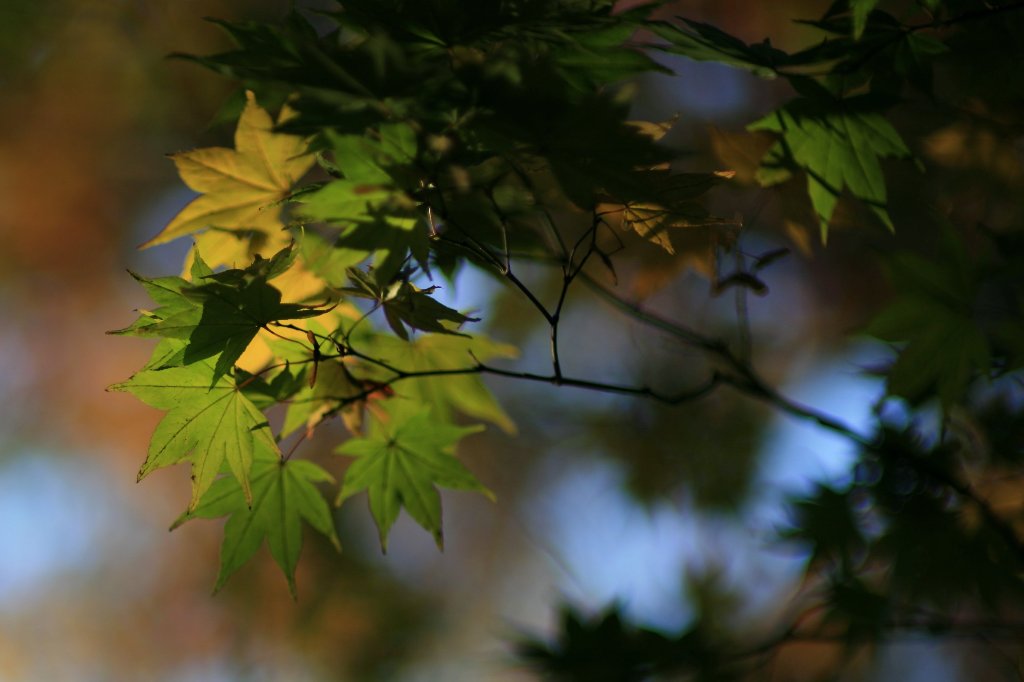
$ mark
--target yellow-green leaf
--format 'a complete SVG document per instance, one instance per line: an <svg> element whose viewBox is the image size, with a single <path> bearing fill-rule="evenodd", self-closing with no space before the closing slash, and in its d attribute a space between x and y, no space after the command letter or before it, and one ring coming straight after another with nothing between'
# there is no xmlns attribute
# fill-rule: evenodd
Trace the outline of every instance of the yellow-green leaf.
<svg viewBox="0 0 1024 682"><path fill-rule="evenodd" d="M455 444L465 436L478 431L483 427L459 427L437 420L427 408L411 414L398 403L391 401L385 404L383 417L374 420L370 436L350 439L337 448L337 453L358 458L347 469L337 503L364 490L368 491L370 508L378 527L382 548L386 551L388 533L403 507L421 527L432 533L439 547L443 547L440 498L436 486L481 492L489 497L494 497L452 453Z"/></svg>
<svg viewBox="0 0 1024 682"><path fill-rule="evenodd" d="M111 386L109 390L130 392L150 406L169 411L154 433L146 460L139 473L139 480L154 470L188 460L192 462L192 493L189 509L195 509L225 464L239 484L246 500L251 503L250 473L257 439L274 453L278 450L264 415L239 389L232 377L221 376L215 380L215 358L206 361L165 369L140 371L124 382Z"/></svg>
<svg viewBox="0 0 1024 682"><path fill-rule="evenodd" d="M266 234L280 230L280 209L274 205L286 198L293 185L312 165L313 157L306 153L306 143L301 137L273 132L274 123L269 114L257 104L254 96L250 91L236 130L235 149L217 147L200 149L172 155L182 180L201 195L185 207L156 237L143 244L143 248L167 242L182 236L210 228L233 230L260 230ZM281 119L287 118L289 112L283 111Z"/></svg>
<svg viewBox="0 0 1024 682"><path fill-rule="evenodd" d="M518 355L517 349L511 345L499 343L481 335L471 337L427 334L409 342L395 337L382 335L373 342L373 353L401 370L412 373L436 370L460 369L472 366L477 361L484 362L496 358L512 358ZM450 421L455 411L474 418L490 421L508 433L515 433L516 426L498 403L478 374L412 378L395 385L396 395L421 404L430 405L437 417Z"/></svg>
<svg viewBox="0 0 1024 682"><path fill-rule="evenodd" d="M329 506L315 483L334 483L333 478L319 466L307 460L282 461L261 446L252 470L252 500L249 504L235 478L225 477L216 480L200 505L178 518L172 529L193 518L213 518L230 515L224 529L224 538L221 549L221 565L215 587L218 591L233 573L251 558L266 539L272 556L285 574L292 596L296 594L295 573L301 549L303 520L328 538L340 552L340 545Z"/></svg>

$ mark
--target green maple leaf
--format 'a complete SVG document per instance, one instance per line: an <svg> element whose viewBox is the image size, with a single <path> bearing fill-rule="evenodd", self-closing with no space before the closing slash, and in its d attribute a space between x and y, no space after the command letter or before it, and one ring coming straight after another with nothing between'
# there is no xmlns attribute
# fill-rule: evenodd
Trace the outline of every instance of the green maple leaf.
<svg viewBox="0 0 1024 682"><path fill-rule="evenodd" d="M417 203L411 194L421 189L419 175L413 167L417 152L416 133L406 124L385 124L380 127L377 140L361 135L339 135L328 131L326 138L331 147L332 161L321 158L321 162L332 174L344 176L295 199L303 205L301 211L308 219L328 222L342 229L335 245L352 254L373 254L375 275L379 282L387 282L396 274L410 253L423 268L427 270L428 231L416 211Z"/></svg>
<svg viewBox="0 0 1024 682"><path fill-rule="evenodd" d="M670 44L666 46L656 46L658 50L682 55L697 61L714 61L749 70L760 77L773 78L777 73L777 69L788 64L791 60L790 55L773 47L768 39L758 44L747 44L709 24L683 19L686 27L681 27L662 21L652 23L647 27Z"/></svg>
<svg viewBox="0 0 1024 682"><path fill-rule="evenodd" d="M236 369L235 376L242 388L243 393L261 410L289 400L306 386L305 367L292 367L287 365L261 374L253 375L240 368Z"/></svg>
<svg viewBox="0 0 1024 682"><path fill-rule="evenodd" d="M356 266L370 255L371 251L349 249L339 244L334 240L327 240L315 232L309 231L303 231L299 247L303 263L308 269L332 287L341 288L347 285L348 281L346 272L348 268Z"/></svg>
<svg viewBox="0 0 1024 682"><path fill-rule="evenodd" d="M357 262L372 255L375 276L380 283L388 282L401 268L409 254L426 270L429 247L428 228L415 212L415 203L404 192L356 183L346 179L332 181L316 191L302 197L302 214L310 220L326 222L341 229L333 247L344 250L345 256Z"/></svg>
<svg viewBox="0 0 1024 682"><path fill-rule="evenodd" d="M898 295L868 326L867 332L886 341L903 345L887 376L888 391L915 404L937 394L944 409L962 400L972 380L977 376L989 376L993 363L993 346L986 332L983 309L977 306L982 285L981 274L985 270L968 255L968 250L947 221L939 218L935 236L938 243L937 252L929 258L911 252L901 251L888 255L889 273Z"/></svg>
<svg viewBox="0 0 1024 682"><path fill-rule="evenodd" d="M388 336L382 335L372 341L374 354L396 368L412 373L465 368L497 358L514 358L519 354L515 346L499 343L483 335L465 336L424 335L411 342ZM417 404L428 404L438 418L450 421L456 411L467 416L491 422L510 434L516 433L515 425L499 404L478 374L453 375L407 379L393 387L397 395Z"/></svg>
<svg viewBox="0 0 1024 682"><path fill-rule="evenodd" d="M853 34L855 39L859 39L863 34L867 24L868 18L871 13L878 4L880 0L850 0L850 6L853 18Z"/></svg>
<svg viewBox="0 0 1024 682"><path fill-rule="evenodd" d="M797 98L780 109L748 126L748 130L763 130L780 134L780 140L766 153L757 177L763 186L774 185L789 178L794 167L806 171L809 196L820 223L822 241L826 241L828 225L839 197L844 189L868 205L874 214L892 231L893 226L888 214L886 186L879 159L886 157L906 158L911 155L899 134L881 114L876 99L866 95L839 100L823 94L819 96Z"/></svg>
<svg viewBox="0 0 1024 682"><path fill-rule="evenodd" d="M140 284L158 307L153 310L139 310L140 317L128 327L108 332L117 335L144 336L160 335L155 332L164 320L177 316L192 310L196 307L195 303L187 298L183 292L193 284L180 277L172 276L149 279L130 271L128 273ZM201 262L197 256L197 262Z"/></svg>
<svg viewBox="0 0 1024 682"><path fill-rule="evenodd" d="M323 314L322 309L281 302L281 292L266 281L285 271L292 262L291 249L285 249L269 260L259 258L246 270L229 270L213 274L196 252L192 275L198 275L198 284L178 277L165 277L152 280L133 274L160 307L151 312L143 311L139 319L127 328L111 333L141 336L156 336L188 341L177 354L164 358L164 366L185 365L218 355L213 377L214 381L229 372L261 328L274 321L308 318Z"/></svg>
<svg viewBox="0 0 1024 682"><path fill-rule="evenodd" d="M147 458L138 475L139 481L154 470L189 460L192 464L192 491L189 509L195 509L225 464L238 482L246 500L251 501L250 471L257 442L275 452L277 447L264 415L242 392L230 376L216 376L213 362L206 361L184 366L155 370L149 369L138 372L127 381L110 386L108 390L130 392L150 406L168 411L155 430L150 444Z"/></svg>
<svg viewBox="0 0 1024 682"><path fill-rule="evenodd" d="M369 437L350 439L337 448L335 452L357 458L347 469L338 499L338 504L364 490L368 491L370 509L378 527L382 548L386 552L388 534L402 508L422 527L433 534L439 547L443 548L440 498L436 485L454 489L478 491L493 499L493 494L478 481L452 453L455 444L465 436L480 431L482 427L459 427L439 421L426 409L412 413L390 400L385 406L385 417L374 420Z"/></svg>
<svg viewBox="0 0 1024 682"><path fill-rule="evenodd" d="M329 131L327 137L332 147L335 167L349 180L370 185L408 185L414 175L408 174L409 166L415 162L418 147L415 132L408 124L382 124L379 129L379 141L360 135L339 135Z"/></svg>
<svg viewBox="0 0 1024 682"><path fill-rule="evenodd" d="M333 478L319 466L306 460L281 461L272 450L260 446L251 473L252 498L250 503L235 477L221 477L215 481L199 505L176 520L171 530L193 518L214 518L231 515L224 528L224 538L221 549L221 565L214 590L219 590L233 573L253 556L266 539L272 556L286 576L293 598L296 594L295 573L302 545L302 520L327 537L340 552L340 546L329 506L315 483L334 483Z"/></svg>
<svg viewBox="0 0 1024 682"><path fill-rule="evenodd" d="M906 343L888 373L888 391L917 404L934 391L945 409L962 399L970 383L977 373L986 373L991 367L991 352L988 340L970 315L923 296L907 295L899 298L872 322L868 332L885 340Z"/></svg>
<svg viewBox="0 0 1024 682"><path fill-rule="evenodd" d="M356 287L342 289L346 293L375 301L383 308L387 322L396 335L405 340L410 339L405 325L413 328L435 333L459 335L458 333L441 322L449 322L460 325L468 321L479 321L479 318L472 318L444 305L429 295L435 287L421 289L402 279L382 288L369 273L353 268L348 271L350 278Z"/></svg>

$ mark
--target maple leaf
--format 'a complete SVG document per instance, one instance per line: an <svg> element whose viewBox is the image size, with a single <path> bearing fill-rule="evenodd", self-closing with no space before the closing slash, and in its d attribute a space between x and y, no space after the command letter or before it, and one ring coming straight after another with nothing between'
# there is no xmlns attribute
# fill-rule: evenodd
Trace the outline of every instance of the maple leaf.
<svg viewBox="0 0 1024 682"><path fill-rule="evenodd" d="M154 432L145 462L138 473L139 481L154 470L189 460L192 464L192 491L189 509L195 509L225 463L238 483L247 502L251 502L250 471L257 441L274 452L278 450L264 415L241 391L232 378L225 376L216 377L213 359L184 366L155 370L149 369L138 372L127 381L109 386L108 391L128 391L152 407L168 411ZM166 348L157 348L158 352L166 352Z"/></svg>
<svg viewBox="0 0 1024 682"><path fill-rule="evenodd" d="M598 210L607 210L610 215L618 214L623 229L631 229L640 236L662 248L671 255L677 253L670 230L680 230L713 226L721 228L738 227L736 222L711 218L701 206L689 200L697 194L689 195L690 192L702 193L720 180L732 177L724 171L720 175L684 174L673 176L672 181L677 191L688 194L677 203L667 196L665 204L646 202L632 202L624 204L619 208L602 206Z"/></svg>
<svg viewBox="0 0 1024 682"><path fill-rule="evenodd" d="M763 186L774 185L789 179L794 166L806 172L808 192L819 221L823 243L827 238L828 225L840 195L844 189L869 206L873 213L892 231L893 227L886 208L887 192L879 159L886 157L906 158L912 156L898 132L880 113L875 98L867 95L838 100L826 94L797 98L780 109L748 126L748 130L762 130L776 133L782 137L765 155L757 177Z"/></svg>
<svg viewBox="0 0 1024 682"><path fill-rule="evenodd" d="M312 231L302 231L298 247L303 264L312 272L333 288L343 288L347 283L347 269L356 266L368 256L370 252L349 249Z"/></svg>
<svg viewBox="0 0 1024 682"><path fill-rule="evenodd" d="M292 245L294 236L301 238L301 232L295 236L280 224L277 229L266 234L256 230L232 230L212 228L193 236L193 245L186 256L182 277L196 281L197 277L188 275L200 254L208 265L213 267L226 266L230 268L240 267L265 253L276 253ZM275 287L280 290L284 299L290 301L303 301L320 295L326 287L325 280L311 270L304 259L295 259L286 271L275 277Z"/></svg>
<svg viewBox="0 0 1024 682"><path fill-rule="evenodd" d="M307 383L304 374L304 368L296 368L286 364L267 373L253 374L241 369L236 371L236 380L244 394L261 410L269 408L279 403L286 402L300 391ZM277 438L279 442L284 436L280 433Z"/></svg>
<svg viewBox="0 0 1024 682"><path fill-rule="evenodd" d="M273 207L288 196L292 186L313 164L313 156L306 153L306 143L301 137L273 132L274 123L267 111L257 105L254 94L247 91L247 101L239 120L235 135L235 150L218 147L200 149L171 155L182 179L190 188L202 195L191 202L155 237L143 244L142 248L158 245L188 234L211 228L226 230L256 230L266 234L273 234L281 229L280 210ZM278 122L288 119L290 112L284 109Z"/></svg>
<svg viewBox="0 0 1024 682"><path fill-rule="evenodd" d="M348 272L350 278L356 287L342 289L345 293L374 301L383 308L386 320L395 334L404 340L410 339L405 325L415 329L441 334L460 334L442 323L449 322L460 325L468 321L477 322L480 318L472 318L444 305L429 295L436 287L421 289L404 280L393 282L385 287L381 287L370 274L351 267Z"/></svg>
<svg viewBox="0 0 1024 682"><path fill-rule="evenodd" d="M839 558L845 567L853 554L864 546L865 541L852 504L850 491L838 490L819 483L810 495L791 500L793 514L795 522L793 528L782 532L783 538L806 541L811 547L811 563Z"/></svg>
<svg viewBox="0 0 1024 682"><path fill-rule="evenodd" d="M641 200L624 202L614 200L602 203L597 208L598 213L607 224L634 231L638 235L663 249L670 255L675 255L679 246L682 253L676 268L690 267L710 278L715 278L716 253L719 247L732 241L734 228L738 227L737 221L725 221L711 217L706 210L697 200L711 188L735 175L732 171L719 171L712 173L672 173L668 162L638 171L645 197ZM662 140L676 123L676 118L664 122L628 121L628 125L655 142Z"/></svg>
<svg viewBox="0 0 1024 682"><path fill-rule="evenodd" d="M411 342L390 336L381 335L372 341L374 354L385 360L392 366L410 373L466 368L476 363L496 358L515 358L519 353L514 346L500 343L481 335L472 336L424 335ZM450 422L455 411L471 417L491 422L510 434L517 432L515 425L499 404L478 374L410 378L395 386L396 394L417 404L428 404L436 417Z"/></svg>
<svg viewBox="0 0 1024 682"><path fill-rule="evenodd" d="M853 35L855 39L859 39L863 34L867 24L868 18L871 13L878 4L880 0L850 0L850 6L853 17Z"/></svg>
<svg viewBox="0 0 1024 682"><path fill-rule="evenodd" d="M678 174L669 179L686 196L680 197L677 204L670 196L665 196L665 203L645 202L633 202L625 204L600 204L597 212L608 225L627 231L631 231L663 250L670 258L651 256L643 269L634 279L632 287L639 296L645 297L674 279L682 271L688 268L711 280L717 280L718 253L723 248L729 248L735 241L742 223L739 217L728 220L709 216L703 208L692 200L696 195L691 193L702 192L712 185L730 177L729 173L724 171L716 174Z"/></svg>
<svg viewBox="0 0 1024 682"><path fill-rule="evenodd" d="M321 308L317 316L293 318L289 325L261 329L240 358L236 361L236 366L250 372L259 372L273 362L310 362L312 358L311 349L303 347L307 330L311 330L323 337L328 335L328 327L332 331L351 324L363 317L363 312L342 299L326 308ZM312 235L299 233L301 241L293 247L297 253L295 265L273 280L273 286L282 291L282 299L295 299L294 293L301 289L300 281L309 280L318 282L318 288L324 295L320 300L336 295L336 291L323 291L325 286L334 289L341 287L322 275L330 263L338 262L329 259L316 263L310 260L310 252L319 257L324 256L318 251L305 248ZM339 281L343 280L345 274L343 270L335 274ZM318 241L326 249L332 248ZM320 270L314 272L314 265ZM283 342L282 336L289 340Z"/></svg>
<svg viewBox="0 0 1024 682"><path fill-rule="evenodd" d="M295 199L302 204L301 214L310 220L325 221L341 228L337 244L348 251L374 256L374 274L380 283L388 282L399 270L410 253L424 271L428 271L428 229L416 210L417 202L411 194L420 190L421 178L414 165L418 149L415 132L407 124L385 124L380 126L377 140L364 136L327 134L334 161L321 160L332 174L344 176Z"/></svg>
<svg viewBox="0 0 1024 682"><path fill-rule="evenodd" d="M755 186L759 184L757 178L762 158L775 141L772 135L765 132L735 131L709 126L707 131L714 156L725 167L735 172L733 180L736 184L744 186ZM781 226L795 247L806 257L813 253L814 233L818 231L819 222L806 191L806 185L801 178L796 177L775 186L775 196L779 206Z"/></svg>
<svg viewBox="0 0 1024 682"><path fill-rule="evenodd" d="M773 47L768 39L756 44L747 44L710 24L684 19L684 28L664 21L652 23L649 28L659 36L670 43L666 46L658 46L659 50L671 53L680 54L697 61L713 61L749 70L760 77L771 78L776 76L779 68L793 61L791 55Z"/></svg>
<svg viewBox="0 0 1024 682"><path fill-rule="evenodd" d="M321 317L300 321L296 328L280 328L276 333L282 338L274 338L268 342L269 351L278 361L291 364L281 371L301 379L301 385L293 392L270 391L276 403L287 399L287 408L278 439L285 438L304 425L309 436L314 428L321 423L328 412L338 412L349 432L358 435L362 430L364 407L374 399L391 393L389 388L372 379L363 379L352 375L359 363L354 357L322 359L324 348L332 346L329 337L347 337L351 343L354 337L361 344L376 336L369 327L357 324L365 317L361 311L343 303ZM374 386L379 386L380 393L373 391Z"/></svg>
<svg viewBox="0 0 1024 682"><path fill-rule="evenodd" d="M923 296L910 294L899 297L873 321L868 330L871 334L889 341L907 343L888 372L887 390L892 394L901 396L913 403L918 403L930 394L937 394L944 409L962 399L971 381L977 374L987 372L991 365L991 351L988 340L969 314L955 309L940 301Z"/></svg>
<svg viewBox="0 0 1024 682"><path fill-rule="evenodd" d="M890 275L899 294L868 326L867 332L886 341L903 344L895 361L888 371L887 386L889 393L903 397L913 404L937 394L944 411L963 399L972 380L977 376L987 376L991 373L993 349L988 337L976 318L980 286L978 265L967 255L967 250L946 221L940 220L935 234L939 249L931 259L909 252L896 252L888 256Z"/></svg>
<svg viewBox="0 0 1024 682"><path fill-rule="evenodd" d="M333 478L319 466L307 460L280 460L273 451L259 447L251 474L252 500L248 501L237 480L231 477L221 477L215 481L199 505L181 515L172 525L171 530L194 518L210 519L230 515L225 527L220 556L220 568L214 590L219 590L233 573L253 556L266 539L272 556L286 576L291 594L296 597L295 572L301 549L303 520L328 538L340 552L340 546L329 506L315 483L334 483Z"/></svg>
<svg viewBox="0 0 1024 682"><path fill-rule="evenodd" d="M228 270L214 274L197 252L192 270L198 282L189 282L179 277L168 277L151 280L132 274L161 306L157 310L143 313L130 327L112 333L183 339L187 341L178 354L165 359L165 366L188 364L213 356L218 356L213 380L227 373L244 352L258 332L270 322L314 317L323 314L324 309L281 303L282 293L266 281L288 269L293 254L290 249L284 249L269 260L259 258L245 270Z"/></svg>
<svg viewBox="0 0 1024 682"><path fill-rule="evenodd" d="M459 427L438 421L427 408L413 412L390 400L383 406L384 416L374 420L369 437L349 439L334 451L357 459L347 468L337 504L364 490L368 491L370 509L378 527L382 549L386 551L388 534L403 507L420 526L432 533L439 547L443 549L440 498L436 486L481 492L493 500L493 494L478 481L452 453L455 444L465 436L480 431L483 427Z"/></svg>
<svg viewBox="0 0 1024 682"><path fill-rule="evenodd" d="M127 327L106 332L115 335L142 336L160 335L154 333L163 321L191 310L195 308L195 304L186 297L183 292L191 283L179 277L164 277L149 279L130 271L128 273L142 286L159 307L153 310L138 310L140 317Z"/></svg>

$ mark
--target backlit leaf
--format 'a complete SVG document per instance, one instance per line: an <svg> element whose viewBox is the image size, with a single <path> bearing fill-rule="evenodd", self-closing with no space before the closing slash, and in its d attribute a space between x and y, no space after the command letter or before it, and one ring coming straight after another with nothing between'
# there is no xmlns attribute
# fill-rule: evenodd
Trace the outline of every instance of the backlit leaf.
<svg viewBox="0 0 1024 682"><path fill-rule="evenodd" d="M839 100L823 96L811 98L804 97L794 100L775 112L750 125L747 129L772 131L781 137L765 156L757 177L763 186L773 185L790 178L792 168L802 170L807 174L808 193L818 217L823 241L827 238L828 225L840 195L845 190L866 204L889 229L894 229L887 211L887 191L879 159L887 157L906 158L911 154L897 131L880 113L877 102L868 95Z"/></svg>
<svg viewBox="0 0 1024 682"><path fill-rule="evenodd" d="M391 283L383 288L367 273L357 269L349 269L349 276L356 287L342 290L349 294L370 299L382 306L389 326L400 338L408 340L409 335L404 326L425 331L442 334L459 334L443 322L460 325L468 321L479 321L444 305L429 295L434 287L427 289L421 289L406 281L401 280Z"/></svg>
<svg viewBox="0 0 1024 682"><path fill-rule="evenodd" d="M140 371L124 382L111 386L109 390L130 392L150 406L168 411L152 437L147 458L139 473L140 480L154 470L188 460L192 465L192 493L189 509L195 510L225 463L239 486L247 502L252 502L250 475L257 440L272 453L278 450L264 415L241 391L230 376L216 377L212 359L180 367Z"/></svg>
<svg viewBox="0 0 1024 682"><path fill-rule="evenodd" d="M462 369L497 358L515 358L519 353L514 346L497 342L484 336L423 335L412 341L381 335L372 342L373 355L406 372L424 372L436 370ZM493 423L508 433L515 433L516 426L498 403L478 374L410 378L395 385L396 396L416 403L429 405L434 416L449 422L456 412Z"/></svg>
<svg viewBox="0 0 1024 682"><path fill-rule="evenodd" d="M258 259L246 270L227 270L219 273L204 275L196 282L189 282L180 278L168 277L151 280L135 276L161 306L156 311L144 313L136 323L115 333L181 339L188 342L181 348L180 354L166 360L165 365L188 364L217 355L215 379L227 373L244 352L258 332L270 322L315 317L325 310L281 302L281 292L267 282L268 278L278 275L289 267L293 257L289 248L268 259ZM194 272L210 271L197 253L194 265Z"/></svg>
<svg viewBox="0 0 1024 682"><path fill-rule="evenodd" d="M155 246L194 232L211 228L234 230L258 230L264 233L274 233L282 228L276 204L287 197L293 185L313 164L313 156L306 154L306 142L300 137L273 132L274 123L268 113L257 104L253 94L248 92L246 105L239 120L235 136L235 149L215 147L179 153L172 156L183 181L201 195L185 207L157 236L145 243L143 247ZM282 119L287 118L288 112L282 112Z"/></svg>
<svg viewBox="0 0 1024 682"><path fill-rule="evenodd" d="M975 318L977 285L975 270L960 241L954 235L950 227L939 223L940 251L935 258L927 259L913 253L901 252L890 255L889 262L892 279L898 286L898 295L869 325L867 332L884 340L902 344L895 362L888 372L888 391L916 403L936 394L945 410L962 400L969 384L978 373L987 374L992 362L990 341Z"/></svg>
<svg viewBox="0 0 1024 682"><path fill-rule="evenodd" d="M791 57L786 53L773 47L767 39L763 42L749 45L709 24L684 19L685 28L667 23L656 24L651 27L659 37L669 41L669 46L658 46L660 50L682 55L698 61L714 61L749 70L762 77L774 77L779 67L787 64Z"/></svg>
<svg viewBox="0 0 1024 682"><path fill-rule="evenodd" d="M390 401L385 406L385 415L374 420L368 437L350 439L337 448L337 453L357 458L346 471L338 503L364 490L368 491L370 508L379 530L382 548L386 550L388 534L402 507L420 525L433 535L439 547L443 547L440 498L437 486L481 492L489 497L494 497L464 466L452 453L456 443L466 436L479 431L482 427L458 427L438 420L426 409L414 412Z"/></svg>
<svg viewBox="0 0 1024 682"><path fill-rule="evenodd" d="M316 484L335 482L329 474L313 462L293 459L282 461L272 452L260 447L251 472L252 499L249 503L235 478L223 477L216 480L199 505L176 520L172 529L193 518L214 518L231 515L224 527L224 539L221 547L220 568L215 587L218 591L233 573L253 556L265 540L274 559L286 576L292 596L296 596L295 573L301 549L303 520L328 538L340 552L340 546L330 508Z"/></svg>
<svg viewBox="0 0 1024 682"><path fill-rule="evenodd" d="M880 0L850 0L850 6L852 11L854 28L853 32L854 38L860 38L863 34L870 14Z"/></svg>

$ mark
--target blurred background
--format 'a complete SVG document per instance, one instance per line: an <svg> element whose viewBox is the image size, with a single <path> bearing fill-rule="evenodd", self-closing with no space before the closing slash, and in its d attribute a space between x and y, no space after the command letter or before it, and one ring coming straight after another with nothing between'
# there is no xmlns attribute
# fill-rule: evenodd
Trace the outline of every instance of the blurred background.
<svg viewBox="0 0 1024 682"><path fill-rule="evenodd" d="M799 585L807 553L776 538L787 517L784 500L820 481L846 477L853 454L844 443L725 390L702 402L675 409L613 396L490 382L520 429L514 438L492 429L468 441L462 457L499 500L445 491L446 552L438 553L429 536L403 517L383 557L363 497L337 512L343 554L309 534L299 566L297 603L265 550L214 597L220 522L195 521L170 534L166 529L187 503L187 470L165 470L136 485L135 476L160 413L104 387L127 377L148 358L149 343L103 335L127 324L146 299L124 270L155 276L179 271L187 243L138 252L134 247L155 234L191 198L165 153L230 142L231 127L211 124L234 86L197 66L164 58L169 52L209 53L228 47L223 34L202 17L271 19L285 11L284 0L4 0L0 5L0 566L0 680L165 680L172 682L255 680L533 680L515 660L509 642L524 633L550 632L564 600L591 614L614 602L638 624L675 633L703 609L737 632L765 633ZM682 150L687 168L737 170L737 187L715 195L713 208L720 215L744 217L741 249L752 255L787 246L793 253L764 273L771 294L748 302L758 366L792 395L865 431L882 385L864 372L880 351L854 334L885 300L885 282L865 254L887 237L881 230L846 231L841 214L826 251L792 206L746 186L757 158L738 131L786 97L780 86L719 65L669 61L678 77L653 76L638 83L637 117L680 118L667 141ZM566 372L602 380L680 386L699 374L700 355L625 319L582 292L572 300L563 333L575 350ZM652 253L622 277L620 288L667 316L734 339L736 302L731 293L714 297L700 257L688 269ZM446 293L461 307L499 312L482 323L488 334L524 348L518 368L544 367L546 339L527 308L492 280L467 269ZM678 11L753 41L769 35L782 47L799 46L809 33L790 19L822 12L821 2L679 2ZM967 652L924 643L889 646L861 670L870 679L958 679ZM965 158L968 147L954 130L917 154L952 173L996 168L1010 196L1021 188L1019 157ZM810 678L829 651L804 646L779 663L792 679ZM914 195L893 191L897 219L916 210ZM342 432L327 430L314 445L326 451ZM546 273L529 272L542 287ZM972 211L968 196L956 210Z"/></svg>

